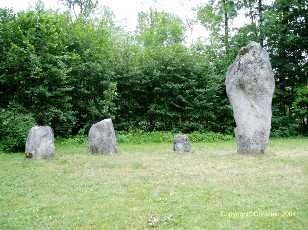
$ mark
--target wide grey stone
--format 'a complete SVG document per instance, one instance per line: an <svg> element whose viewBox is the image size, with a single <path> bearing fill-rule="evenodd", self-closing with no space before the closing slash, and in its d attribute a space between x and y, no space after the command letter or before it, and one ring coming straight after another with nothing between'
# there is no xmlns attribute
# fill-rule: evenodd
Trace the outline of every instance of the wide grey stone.
<svg viewBox="0 0 308 230"><path fill-rule="evenodd" d="M47 126L35 126L30 129L26 142L25 151L26 155L28 158L39 159L44 159L53 156L55 153L54 139L54 135L52 130L51 127Z"/></svg>
<svg viewBox="0 0 308 230"><path fill-rule="evenodd" d="M181 153L184 152L190 152L191 150L191 145L187 136L183 134L177 134L174 139L173 146L174 153L175 152Z"/></svg>
<svg viewBox="0 0 308 230"><path fill-rule="evenodd" d="M271 127L272 107L272 98L275 86L274 77L268 53L256 42L250 42L247 46L242 48L237 56L235 61L228 69L225 82L227 94L233 109L234 116L236 124L235 133L237 144L237 151L240 153L264 153L268 142Z"/></svg>
<svg viewBox="0 0 308 230"><path fill-rule="evenodd" d="M96 154L113 154L117 152L116 143L116 138L114 129L113 124L111 119L105 119L97 123L93 124L89 132L89 146L91 153Z"/></svg>

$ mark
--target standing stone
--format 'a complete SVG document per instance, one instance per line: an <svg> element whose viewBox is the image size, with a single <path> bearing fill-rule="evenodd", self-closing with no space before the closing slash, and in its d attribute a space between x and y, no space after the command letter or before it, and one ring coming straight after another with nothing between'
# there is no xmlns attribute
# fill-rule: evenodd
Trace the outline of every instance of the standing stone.
<svg viewBox="0 0 308 230"><path fill-rule="evenodd" d="M111 119L105 119L97 123L93 124L89 132L89 145L90 151L94 154L113 154L117 152L116 145L116 138L114 129L113 124Z"/></svg>
<svg viewBox="0 0 308 230"><path fill-rule="evenodd" d="M26 157L36 159L44 159L53 156L55 152L54 139L54 135L52 130L51 127L47 126L35 126L30 129L27 139L25 149Z"/></svg>
<svg viewBox="0 0 308 230"><path fill-rule="evenodd" d="M227 94L233 108L234 117L236 123L235 134L237 142L237 153L264 153L270 135L272 111L271 105L275 84L274 77L268 53L256 42L250 42L247 46L242 48L237 56L235 61L228 69L225 82Z"/></svg>
<svg viewBox="0 0 308 230"><path fill-rule="evenodd" d="M183 134L177 134L174 139L173 148L174 152L190 152L191 148L191 145L187 136Z"/></svg>

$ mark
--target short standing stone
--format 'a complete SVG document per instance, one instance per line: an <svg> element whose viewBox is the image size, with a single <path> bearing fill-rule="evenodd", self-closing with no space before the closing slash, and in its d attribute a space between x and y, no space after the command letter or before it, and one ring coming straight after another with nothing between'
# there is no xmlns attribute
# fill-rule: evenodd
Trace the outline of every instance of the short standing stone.
<svg viewBox="0 0 308 230"><path fill-rule="evenodd" d="M25 152L27 157L35 159L44 159L53 156L55 152L54 139L54 135L52 130L51 127L47 126L35 126L30 129L27 139L26 143Z"/></svg>
<svg viewBox="0 0 308 230"><path fill-rule="evenodd" d="M273 73L268 54L258 43L252 42L242 48L236 58L235 62L229 67L225 80L227 94L232 105L235 121L236 123L235 134L237 142L237 151L240 153L264 153L268 142L271 127L272 107L271 109L273 95L275 84Z"/></svg>
<svg viewBox="0 0 308 230"><path fill-rule="evenodd" d="M105 119L97 123L93 124L89 132L89 146L91 153L96 154L113 154L117 152L116 143L116 138L114 129L113 124L111 119Z"/></svg>
<svg viewBox="0 0 308 230"><path fill-rule="evenodd" d="M183 134L177 134L174 139L173 148L174 152L190 152L191 148L191 145L187 136Z"/></svg>

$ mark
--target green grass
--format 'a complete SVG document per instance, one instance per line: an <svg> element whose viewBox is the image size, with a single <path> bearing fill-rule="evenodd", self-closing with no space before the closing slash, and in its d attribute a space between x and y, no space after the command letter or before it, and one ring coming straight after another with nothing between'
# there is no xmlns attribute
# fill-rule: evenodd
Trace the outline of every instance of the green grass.
<svg viewBox="0 0 308 230"><path fill-rule="evenodd" d="M308 224L308 138L296 138L292 139L272 139L266 155L240 155L235 153L235 144L233 140L208 143L193 143L193 153L178 155L172 153L171 143L119 144L119 154L115 156L100 156L88 154L86 145L75 142L57 142L57 156L48 160L26 160L22 154L0 154L0 229L216 229L304 229Z"/></svg>

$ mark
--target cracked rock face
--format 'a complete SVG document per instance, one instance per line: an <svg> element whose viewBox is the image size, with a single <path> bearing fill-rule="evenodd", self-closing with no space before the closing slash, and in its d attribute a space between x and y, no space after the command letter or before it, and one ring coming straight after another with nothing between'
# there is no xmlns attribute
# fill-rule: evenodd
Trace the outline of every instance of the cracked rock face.
<svg viewBox="0 0 308 230"><path fill-rule="evenodd" d="M228 69L225 82L227 94L233 109L234 116L236 124L235 133L237 144L237 149L238 153L264 153L268 142L271 127L272 107L272 101L275 85L274 77L268 54L258 43L252 42L242 48L237 56L235 61Z"/></svg>
<svg viewBox="0 0 308 230"><path fill-rule="evenodd" d="M52 130L51 127L47 126L35 126L30 129L27 139L26 143L25 152L27 157L35 159L43 159L48 158L54 155L55 151L54 140L54 135Z"/></svg>
<svg viewBox="0 0 308 230"><path fill-rule="evenodd" d="M97 123L93 124L89 132L89 146L91 153L96 154L110 154L108 155L114 154L117 152L116 145L116 138L114 129L113 124L111 119L105 119Z"/></svg>
<svg viewBox="0 0 308 230"><path fill-rule="evenodd" d="M185 152L190 152L191 148L191 145L187 136L183 134L177 134L174 139L173 148L174 152L182 153Z"/></svg>

